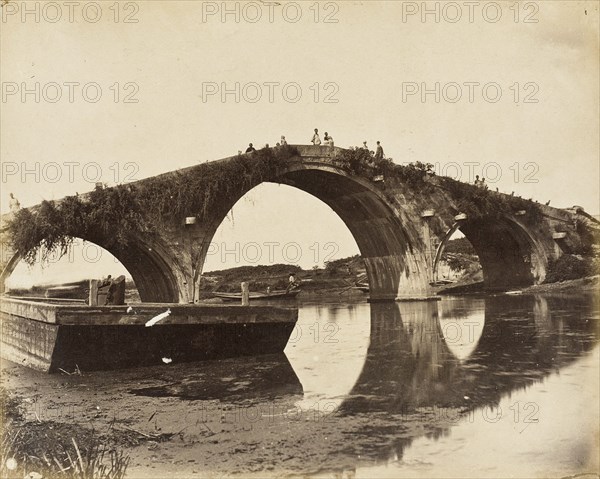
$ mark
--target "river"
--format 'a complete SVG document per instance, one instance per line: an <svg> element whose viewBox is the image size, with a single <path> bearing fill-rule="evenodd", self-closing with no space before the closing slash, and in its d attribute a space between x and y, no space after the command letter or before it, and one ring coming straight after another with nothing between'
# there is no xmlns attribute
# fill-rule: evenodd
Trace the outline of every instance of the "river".
<svg viewBox="0 0 600 479"><path fill-rule="evenodd" d="M484 297L447 297L437 302L375 303L308 303L299 305L299 321L283 354L258 357L84 374L80 376L46 375L17 366L5 367L4 385L28 400L28 419L46 419L140 436L127 444L126 451L132 457L127 477L218 477L238 475L260 477L277 475L327 477L557 477L598 471L599 310L592 296L501 295Z"/></svg>

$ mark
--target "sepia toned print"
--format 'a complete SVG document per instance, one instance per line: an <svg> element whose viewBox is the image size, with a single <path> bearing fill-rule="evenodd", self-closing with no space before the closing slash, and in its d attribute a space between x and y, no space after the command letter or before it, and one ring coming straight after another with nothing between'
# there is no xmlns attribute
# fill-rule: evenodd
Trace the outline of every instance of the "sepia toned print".
<svg viewBox="0 0 600 479"><path fill-rule="evenodd" d="M3 0L0 4L0 396L1 402L0 477L13 478L395 478L599 477L600 267L599 3L595 1L211 1L149 0L71 1Z"/></svg>

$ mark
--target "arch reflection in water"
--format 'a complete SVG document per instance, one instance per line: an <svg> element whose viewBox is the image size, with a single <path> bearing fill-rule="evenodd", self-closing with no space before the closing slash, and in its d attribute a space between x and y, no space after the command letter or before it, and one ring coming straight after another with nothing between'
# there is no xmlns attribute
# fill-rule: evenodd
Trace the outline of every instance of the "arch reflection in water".
<svg viewBox="0 0 600 479"><path fill-rule="evenodd" d="M552 374L565 366L581 364L576 361L596 346L598 313L587 301L537 297L493 297L484 299L485 323L477 345L469 357L458 359L447 345L440 321L440 309L445 313L457 308L481 310L482 300L461 299L455 304L419 303L301 306L302 337L286 348L287 358L245 358L212 363L199 363L197 372L190 370L189 364L170 367L161 373L161 380L168 384L132 391L137 394L175 396L184 399L214 399L243 406L241 419L228 423L235 433L233 441L238 445L250 439L285 444L291 456L298 458L297 470L343 470L345 466L359 467L392 462L406 475L420 475L401 461L408 448L418 460L439 467L441 454L462 456L462 462L472 464L473 457L464 446L469 442L436 441L468 423L470 433L481 443L488 442L490 435L503 435L497 442L520 445L501 453L502 458L519 464L525 453L538 454L552 436L555 444L566 441L571 444L576 438L548 421L543 422L544 428L528 427L527 442L511 422L507 427L496 427L483 420L470 423L469 417L484 412L492 417L499 405L509 412L506 402L518 390L528 390L520 398L531 401L532 385L552 376L543 386L562 380L562 391L571 394L571 386L565 382L585 383L585 376ZM326 323L338 324L337 343L315 342L317 330L322 341ZM552 389L551 400L567 403L569 396ZM416 454L413 443L417 439L430 445ZM331 412L325 418L316 413L315 402L319 402L320 412ZM274 462L275 469L288 467L289 462ZM568 418L577 413L563 405ZM487 469L479 469L475 476L483 476ZM177 409L175 416L186 410L187 405ZM367 470L366 478L376 475ZM443 476L443 466L436 474Z"/></svg>
<svg viewBox="0 0 600 479"><path fill-rule="evenodd" d="M404 414L416 408L438 402L449 393L442 389L453 390L453 384L457 369L458 362L444 343L438 319L438 304L433 302L413 302L411 303L393 303L371 304L371 337L366 359L361 373L348 398L339 408L342 413L352 413L382 411L394 414Z"/></svg>
<svg viewBox="0 0 600 479"><path fill-rule="evenodd" d="M437 303L427 302L371 305L371 337L364 365L359 377L343 407L348 409L350 404L361 402L361 397L371 399L366 406L369 411L378 404L388 404L398 411L412 407L452 405L474 407L475 402L490 400L498 393L542 378L592 347L597 337L597 332L590 321L582 320L573 311L583 314L586 305L574 300L525 296L517 298L495 297L473 300L475 323L483 325L481 336L471 343L473 349L469 357L455 355L444 336L442 322L452 320L451 316L438 320L439 309ZM458 308L442 306L441 311L459 311L461 315L455 319L464 321L462 310L468 307L468 300L461 299L462 307ZM471 402L465 403L464 396L468 396Z"/></svg>
<svg viewBox="0 0 600 479"><path fill-rule="evenodd" d="M485 302L483 299L469 298L454 298L451 300L444 300L439 303L439 320L441 330L445 343L454 356L462 362L466 361L476 348L483 331L485 320Z"/></svg>
<svg viewBox="0 0 600 479"><path fill-rule="evenodd" d="M253 452L255 444L285 449L286 455L268 456L275 470L311 474L314 470L340 471L385 463L388 477L409 476L446 476L442 456L450 463L480 467L469 472L472 477L492 476L490 464L472 459L491 457L481 452L491 441L504 447L495 450L498 460L521 465L536 454L553 466L558 454L548 444L570 457L572 446L594 444L586 439L594 426L565 429L550 413L588 419L570 404L594 404L593 400L574 400L598 365L586 363L591 349L598 353L598 311L586 300L507 296L483 299L445 299L440 303L420 303L300 306L301 337L286 347L286 357L239 358L218 362L178 365L148 371L148 387L131 391L136 394L179 397L184 401L148 402L154 407L166 406L165 421L176 432L193 420L195 425L188 430L198 445L171 443L192 458L208 452L200 447L208 430L196 421L206 416L210 429L227 433L227 450L241 450L231 457L241 467L251 461L264 462L262 446ZM439 316L451 319L452 310L470 311L483 311L485 323L475 349L468 357L457 359L445 339ZM516 399L560 404L557 408L540 409L540 424L531 424L525 433L513 424L511 404ZM339 326L334 342L324 343L325 325L332 323ZM500 406L507 415L503 423L489 423L482 416L494 417ZM138 371L120 371L116 377L140 380ZM101 374L88 378L102 388L109 376ZM324 406L339 405L335 410L323 407L317 412L330 412L326 417L316 413L315 401ZM369 470L356 476L375 477L382 471ZM216 463L224 448L208 457ZM432 468L424 475L419 467L425 463ZM453 477L465 477L464 470L457 470ZM516 471L514 477L534 476ZM531 409L520 408L523 418ZM145 425L148 416L138 414ZM209 403L189 401L202 398Z"/></svg>
<svg viewBox="0 0 600 479"><path fill-rule="evenodd" d="M389 446L375 451L370 447L362 452L382 460L401 456L404 448L422 434L443 435L469 411L496 406L502 398L515 391L527 388L587 353L598 343L598 331L590 317L598 316L588 300L523 296L525 297L493 297L484 299L484 327L476 346L468 358L456 358L444 340L438 317L438 305L432 303L371 304L371 338L364 365L356 383L336 413L343 417L385 412L388 423L368 434L381 434L380 441L389 441ZM482 300L474 300L475 311L480 310ZM358 444L355 450L362 451Z"/></svg>
<svg viewBox="0 0 600 479"><path fill-rule="evenodd" d="M304 389L304 397L294 405L302 411L324 410L331 411L338 407L355 384L366 357L369 340L369 305L365 303L358 304L313 304L303 305L299 310L299 316L297 324L284 351L296 373Z"/></svg>

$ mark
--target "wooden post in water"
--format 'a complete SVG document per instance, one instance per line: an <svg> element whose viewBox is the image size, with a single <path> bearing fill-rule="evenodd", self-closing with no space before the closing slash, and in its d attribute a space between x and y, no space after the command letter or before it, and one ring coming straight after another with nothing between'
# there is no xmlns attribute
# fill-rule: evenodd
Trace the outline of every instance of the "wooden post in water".
<svg viewBox="0 0 600 479"><path fill-rule="evenodd" d="M89 297L88 304L91 306L97 306L98 300L98 280L90 280L89 283Z"/></svg>
<svg viewBox="0 0 600 479"><path fill-rule="evenodd" d="M248 282L243 282L241 283L242 297L242 306L248 306L249 304L249 287Z"/></svg>

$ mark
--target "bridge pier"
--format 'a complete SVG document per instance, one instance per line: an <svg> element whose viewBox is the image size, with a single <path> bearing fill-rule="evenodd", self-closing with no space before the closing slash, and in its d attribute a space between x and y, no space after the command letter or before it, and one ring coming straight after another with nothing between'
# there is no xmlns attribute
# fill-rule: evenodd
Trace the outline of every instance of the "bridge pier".
<svg viewBox="0 0 600 479"><path fill-rule="evenodd" d="M369 278L370 288L369 302L408 301L435 300L440 299L434 292L429 283L431 274L429 266L424 255L409 253L402 256L396 255L381 257L365 257L364 259Z"/></svg>

